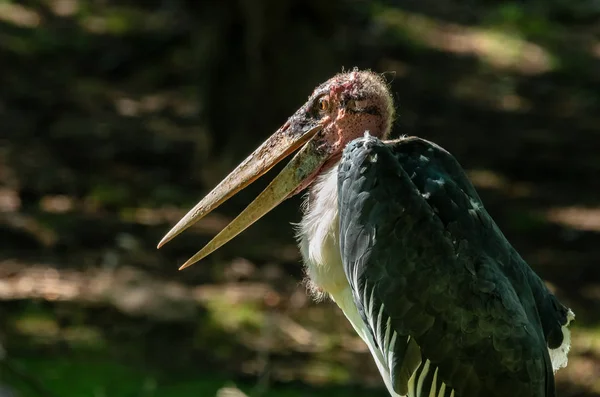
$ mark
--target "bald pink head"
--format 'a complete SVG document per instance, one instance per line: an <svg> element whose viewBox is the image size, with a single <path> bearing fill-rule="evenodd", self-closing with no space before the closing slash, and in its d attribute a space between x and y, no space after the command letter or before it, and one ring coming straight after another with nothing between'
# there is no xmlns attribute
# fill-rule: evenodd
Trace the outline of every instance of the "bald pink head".
<svg viewBox="0 0 600 397"><path fill-rule="evenodd" d="M338 74L316 88L305 105L307 111L306 116L317 118L322 129L315 139L319 140L326 150L330 153L331 157L320 171L330 167L338 161L346 145L353 140L362 136L367 132L371 135L381 139L386 139L389 135L394 116L394 109L393 100L385 80L377 74L370 71L354 71Z"/></svg>

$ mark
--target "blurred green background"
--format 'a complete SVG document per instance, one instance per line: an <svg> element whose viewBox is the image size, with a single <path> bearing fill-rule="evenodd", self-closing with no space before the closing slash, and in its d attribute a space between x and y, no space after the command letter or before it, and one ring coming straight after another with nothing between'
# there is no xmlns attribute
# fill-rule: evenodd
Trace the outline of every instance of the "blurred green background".
<svg viewBox="0 0 600 397"><path fill-rule="evenodd" d="M241 210L274 176L272 172L158 252L156 242L187 210L302 104L315 86L343 69L357 66L383 73L392 85L399 116L392 133L427 137L451 151L468 171L488 209L515 247L577 316L569 365L556 375L560 396L600 396L600 53L600 4L599 0L477 1L435 0L377 1L345 0L147 0L0 0L0 361L0 397L234 396L241 391L251 396L387 396L370 355L337 308L330 302L316 304L306 297L300 260L290 223L300 220L300 198L294 197L202 263L180 273L176 269Z"/></svg>

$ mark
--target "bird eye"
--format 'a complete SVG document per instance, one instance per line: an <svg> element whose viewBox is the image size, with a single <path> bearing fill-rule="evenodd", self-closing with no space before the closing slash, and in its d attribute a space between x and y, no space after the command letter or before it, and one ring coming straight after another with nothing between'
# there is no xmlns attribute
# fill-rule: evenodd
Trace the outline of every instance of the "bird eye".
<svg viewBox="0 0 600 397"><path fill-rule="evenodd" d="M320 98L318 102L318 107L319 111L324 112L328 110L329 110L330 104L329 100L327 98L323 97L324 98Z"/></svg>

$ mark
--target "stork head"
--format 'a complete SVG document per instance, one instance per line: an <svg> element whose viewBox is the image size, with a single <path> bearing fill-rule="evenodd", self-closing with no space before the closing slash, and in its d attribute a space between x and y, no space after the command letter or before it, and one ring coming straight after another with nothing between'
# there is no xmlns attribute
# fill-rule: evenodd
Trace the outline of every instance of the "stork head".
<svg viewBox="0 0 600 397"><path fill-rule="evenodd" d="M234 170L175 225L160 241L159 248L262 175L283 159L298 149L301 149L264 191L235 219L201 250L179 268L182 269L198 261L223 245L287 198L305 189L320 172L335 165L339 160L346 145L366 132L381 139L387 138L394 115L393 101L384 79L372 72L355 70L339 74L317 87L304 105L281 127Z"/></svg>

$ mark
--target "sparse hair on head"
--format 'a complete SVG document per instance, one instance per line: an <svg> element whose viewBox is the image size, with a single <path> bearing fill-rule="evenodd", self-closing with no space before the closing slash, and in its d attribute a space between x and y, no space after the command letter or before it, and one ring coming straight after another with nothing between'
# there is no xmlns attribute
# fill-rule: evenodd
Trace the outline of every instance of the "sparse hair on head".
<svg viewBox="0 0 600 397"><path fill-rule="evenodd" d="M332 85L339 85L340 89L349 90L359 90L363 92L370 93L382 101L379 108L386 114L381 114L387 122L384 135L381 139L387 139L391 130L392 123L395 119L395 109L393 97L391 91L390 85L383 75L374 72L368 69L364 70L359 70L356 66L350 70L341 72L333 77L330 81Z"/></svg>

